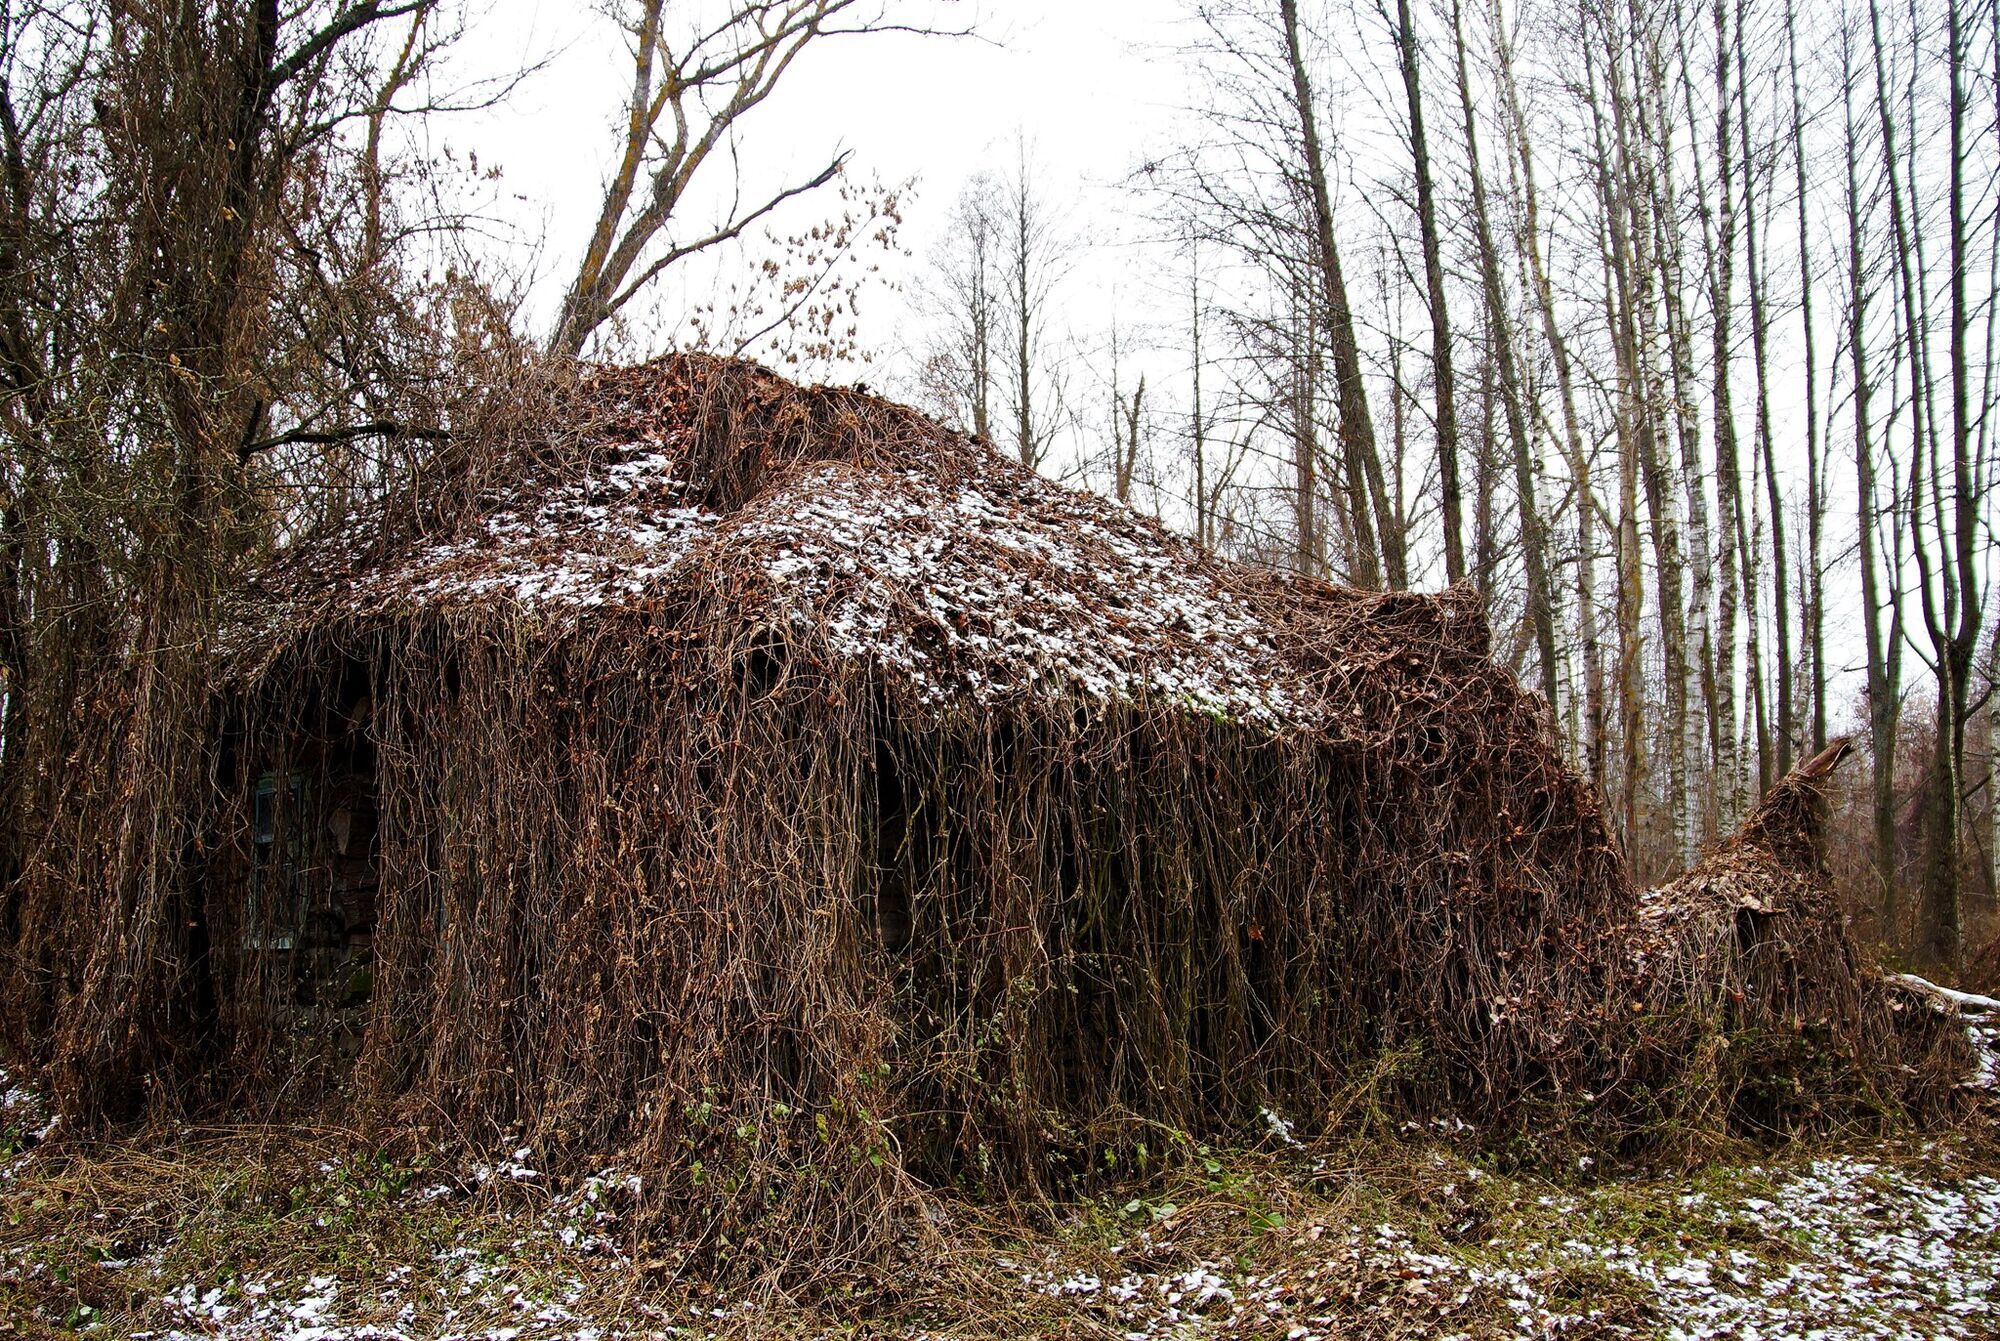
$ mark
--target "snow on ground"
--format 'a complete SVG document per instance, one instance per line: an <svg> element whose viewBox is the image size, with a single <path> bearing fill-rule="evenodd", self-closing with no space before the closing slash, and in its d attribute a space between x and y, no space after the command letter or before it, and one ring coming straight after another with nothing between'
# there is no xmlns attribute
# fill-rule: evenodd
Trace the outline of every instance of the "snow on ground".
<svg viewBox="0 0 2000 1341"><path fill-rule="evenodd" d="M58 1119L47 1114L39 1097L32 1089L16 1082L4 1066L0 1066L0 1185L14 1180L32 1159L32 1150L55 1131Z"/></svg>
<svg viewBox="0 0 2000 1341"><path fill-rule="evenodd" d="M1134 1341L1157 1337L1240 1334L1317 1341L1354 1333L1356 1308L1406 1319L1410 1336L1620 1336L1757 1341L1900 1341L1992 1337L2000 1300L2000 1178L1979 1173L1953 1177L1856 1156L1841 1155L1778 1171L1747 1167L1734 1195L1692 1188L1666 1196L1619 1233L1631 1187L1614 1183L1595 1191L1536 1196L1530 1221L1544 1230L1452 1244L1396 1223L1314 1223L1295 1229L1282 1266L1243 1270L1225 1260L1107 1275L1037 1267L1018 1271L1024 1290L1075 1301ZM1489 1176L1467 1166L1467 1182Z"/></svg>
<svg viewBox="0 0 2000 1341"><path fill-rule="evenodd" d="M636 1180L607 1173L585 1179L569 1192L515 1205L499 1223L507 1233L496 1241L489 1206L473 1214L472 1201L489 1182L529 1185L541 1178L518 1151L493 1163L475 1163L461 1175L405 1189L399 1198L412 1214L465 1213L466 1238L399 1261L359 1256L323 1214L315 1222L327 1245L316 1264L308 1229L303 1251L282 1254L287 1266L246 1270L236 1261L217 1262L200 1274L188 1275L182 1245L167 1242L124 1258L101 1254L95 1264L114 1292L133 1302L126 1314L146 1321L122 1327L101 1308L80 1308L65 1321L79 1333L153 1341L606 1341L612 1338L697 1335L724 1314L704 1309L698 1318L648 1322L643 1304L630 1316L605 1304L604 1275L631 1273L631 1260L618 1244L621 1210L637 1192ZM61 1272L26 1245L0 1250L0 1306L10 1277L28 1280ZM365 1167L328 1162L320 1170L332 1181L349 1178Z"/></svg>
<svg viewBox="0 0 2000 1341"><path fill-rule="evenodd" d="M180 1315L179 1325L125 1333L133 1341L195 1341L199 1338L220 1338L226 1341L409 1341L432 1337L444 1341L604 1341L605 1329L584 1321L576 1310L586 1306L587 1285L579 1278L557 1284L552 1290L530 1292L515 1284L498 1284L475 1251L468 1250L443 1256L445 1271L417 1288L409 1283L410 1268L393 1268L358 1286L330 1274L297 1279L255 1277L227 1288L185 1283L162 1293L163 1312ZM453 1299L441 1310L440 1326L418 1325L416 1296L423 1291ZM386 1321L356 1321L349 1312L349 1300L358 1298L359 1310L372 1315L400 1304Z"/></svg>
<svg viewBox="0 0 2000 1341"><path fill-rule="evenodd" d="M955 1243L969 1333L938 1317L884 1319L861 1333L889 1337L1102 1333L1138 1341L1244 1336L1326 1341L1338 1336L1739 1338L1743 1341L1902 1341L1994 1337L2000 1308L2000 1183L1987 1145L1943 1140L1705 1169L1686 1179L1631 1178L1565 1188L1491 1173L1439 1148L1411 1154L1386 1183L1347 1182L1282 1141L1294 1172L1260 1164L1278 1201L1157 1206L1136 1200L1108 1216L1117 1237L1091 1239L1108 1208L1080 1211L1079 1227L1005 1248ZM9 1235L0 1213L0 1325L32 1299L66 1298L80 1269L93 1273L95 1304L35 1320L84 1335L166 1341L616 1341L644 1338L853 1335L854 1317L774 1312L684 1280L648 1287L649 1248L635 1254L626 1218L643 1187L612 1170L556 1187L525 1146L458 1168L393 1169L366 1155L322 1160L275 1213L266 1230L199 1218L144 1227L158 1202L91 1212L78 1202L58 1234ZM35 1094L0 1071L0 1212L72 1197L33 1143L53 1128Z"/></svg>
<svg viewBox="0 0 2000 1341"><path fill-rule="evenodd" d="M1536 1223L1569 1225L1571 1237L1501 1237L1460 1246L1390 1223L1315 1222L1273 1231L1287 1240L1272 1264L1226 1258L1107 1274L1002 1258L999 1297L982 1300L982 1313L1005 1308L1006 1280L1020 1300L1065 1306L1131 1340L1267 1335L1304 1341L1356 1334L1354 1309L1392 1307L1419 1335L1553 1337L1571 1335L1817 1341L1990 1337L2000 1294L2000 1177L1927 1171L1857 1156L1840 1155L1785 1169L1745 1168L1735 1193L1690 1187L1657 1203L1677 1232L1606 1233L1601 1198L1625 1198L1624 1186L1535 1198ZM108 1263L130 1288L155 1294L166 1325L121 1334L156 1341L418 1341L613 1341L620 1338L756 1334L755 1311L740 1304L629 1305L615 1318L602 1311L592 1278L559 1272L525 1277L509 1264L549 1237L629 1267L615 1241L616 1212L603 1209L617 1180L598 1178L547 1204L506 1248L450 1247L414 1267L377 1262L284 1277L255 1273L223 1283L166 1280L148 1259ZM1465 1166L1467 1183L1490 1176Z"/></svg>

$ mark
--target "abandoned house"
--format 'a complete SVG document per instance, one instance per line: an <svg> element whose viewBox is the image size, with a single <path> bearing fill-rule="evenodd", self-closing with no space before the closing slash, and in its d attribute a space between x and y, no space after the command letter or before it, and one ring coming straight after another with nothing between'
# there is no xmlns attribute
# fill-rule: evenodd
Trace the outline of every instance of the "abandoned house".
<svg viewBox="0 0 2000 1341"><path fill-rule="evenodd" d="M775 1204L865 1207L904 1183L1043 1188L1163 1156L1167 1145L1292 1117L1321 1125L1363 1110L1504 1129L1588 1113L1622 1083L1622 933L1639 905L1595 795L1560 756L1543 701L1494 660L1476 594L1361 593L1225 561L1115 503L1041 479L978 441L857 389L802 388L744 362L687 354L588 375L455 469L295 546L250 592L224 651L213 795L190 880L187 958L207 1088L263 1107L328 1094L427 1132L511 1132L547 1150L618 1151L655 1169L663 1196L723 1197L748 1219Z"/></svg>

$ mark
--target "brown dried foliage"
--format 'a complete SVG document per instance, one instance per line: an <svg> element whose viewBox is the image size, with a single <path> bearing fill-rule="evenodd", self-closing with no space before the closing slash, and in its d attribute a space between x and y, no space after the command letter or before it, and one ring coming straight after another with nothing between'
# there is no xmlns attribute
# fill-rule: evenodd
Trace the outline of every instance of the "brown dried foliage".
<svg viewBox="0 0 2000 1341"><path fill-rule="evenodd" d="M1271 729L1146 693L1096 700L1042 686L991 704L925 701L906 681L828 646L822 628L770 618L771 577L754 557L713 548L635 600L559 621L515 603L356 605L350 580L435 537L472 534L495 488L533 471L583 469L604 444L661 429L693 497L728 514L822 463L978 481L1029 506L1081 506L991 450L859 390L801 389L748 365L690 355L529 396L535 424L380 517L375 535L302 547L231 652L207 814L192 818L174 992L146 1021L179 1041L147 1083L170 1105L314 1106L341 1092L389 1130L483 1142L508 1133L549 1157L620 1158L704 1245L805 1248L821 1270L870 1253L923 1219L896 1213L925 1187L1033 1200L1241 1130L1268 1104L1312 1130L1365 1103L1400 1118L1459 1115L1500 1136L1587 1112L1627 1133L1634 1074L1664 1091L1708 1044L1797 1014L1850 1050L1854 1070L1880 1064L1889 1026L1843 932L1788 904L1744 932L1736 888L1777 905L1823 892L1792 840L1813 780L1788 780L1737 842L1670 897L1687 906L1633 988L1621 950L1635 898L1595 797L1559 756L1543 704L1493 661L1474 597L1365 594L1239 568L1120 511L1117 524L1250 602L1272 629L1315 726ZM306 772L311 799L343 769L368 773L380 804L379 900L366 1019L342 1047L342 1015L265 944L247 888L216 855L247 851L251 780ZM325 825L309 799L279 812L279 842L308 891L325 876ZM1686 1120L1736 1120L1746 1078L1732 1072L1675 1109ZM60 974L9 987L47 1019L65 1009ZM1623 1003L1636 989L1657 1027L1635 1048ZM72 1083L57 1098L90 1119L96 1090ZM81 897L73 918L116 917L116 907ZM50 1062L48 1032L14 1039Z"/></svg>
<svg viewBox="0 0 2000 1341"><path fill-rule="evenodd" d="M1679 878L1643 897L1629 936L1635 1032L1631 1076L1644 1125L1698 1143L1724 1133L1771 1135L1904 1114L1935 1118L1955 1112L1971 1059L1962 1028L1896 992L1862 956L1827 871L1822 846L1830 775L1853 748L1844 738L1801 765L1774 787L1733 837Z"/></svg>

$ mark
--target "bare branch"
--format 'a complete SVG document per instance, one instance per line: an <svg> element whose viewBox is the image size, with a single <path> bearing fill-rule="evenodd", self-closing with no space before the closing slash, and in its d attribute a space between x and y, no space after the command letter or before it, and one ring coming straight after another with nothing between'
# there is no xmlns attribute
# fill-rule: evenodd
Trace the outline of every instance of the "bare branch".
<svg viewBox="0 0 2000 1341"><path fill-rule="evenodd" d="M287 445L340 445L366 438L395 438L431 441L449 441L453 435L448 429L407 424L389 420L377 420L335 429L297 429L243 443L238 449L238 462L245 462L262 453Z"/></svg>

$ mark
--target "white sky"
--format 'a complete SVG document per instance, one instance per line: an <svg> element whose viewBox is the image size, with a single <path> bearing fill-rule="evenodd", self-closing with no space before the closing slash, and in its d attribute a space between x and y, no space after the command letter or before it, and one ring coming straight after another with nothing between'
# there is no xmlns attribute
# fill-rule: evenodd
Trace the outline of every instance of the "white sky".
<svg viewBox="0 0 2000 1341"><path fill-rule="evenodd" d="M774 97L747 122L746 170L758 183L809 177L839 148L853 150L852 177L919 184L906 204L902 241L917 264L928 253L966 177L1010 161L1017 134L1027 137L1045 185L1095 236L1109 237L1098 189L1114 184L1167 138L1186 92L1170 52L1178 0L987 0L934 10L953 23L976 17L981 37L944 40L894 34L843 39L806 53ZM453 119L441 131L447 143L503 170L501 215L527 243L537 243L538 312L553 304L589 229L616 148L614 123L631 78L620 35L595 6L572 0L494 0L458 58L463 71L490 71L545 58L550 64L496 110ZM908 324L878 303L870 341L889 353ZM655 300L670 311L694 297L668 283ZM804 223L825 207L807 200L791 210L790 222Z"/></svg>

